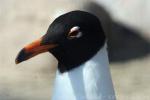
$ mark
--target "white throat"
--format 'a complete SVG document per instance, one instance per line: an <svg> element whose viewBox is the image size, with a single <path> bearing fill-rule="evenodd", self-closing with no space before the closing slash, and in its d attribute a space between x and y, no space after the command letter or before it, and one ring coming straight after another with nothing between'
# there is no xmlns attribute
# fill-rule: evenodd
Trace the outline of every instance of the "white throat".
<svg viewBox="0 0 150 100"><path fill-rule="evenodd" d="M103 48L98 51L97 54L83 64L68 72L62 73L64 74L58 72L57 70L56 76L53 93L52 98L52 100L115 100L115 95L112 82L110 73L109 68L109 64L107 52L107 45L105 44Z"/></svg>

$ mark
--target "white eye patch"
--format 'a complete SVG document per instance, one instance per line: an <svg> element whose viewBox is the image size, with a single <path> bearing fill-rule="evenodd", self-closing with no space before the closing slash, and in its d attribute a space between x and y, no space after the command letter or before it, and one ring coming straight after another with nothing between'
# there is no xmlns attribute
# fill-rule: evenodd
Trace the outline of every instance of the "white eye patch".
<svg viewBox="0 0 150 100"><path fill-rule="evenodd" d="M79 26L75 26L71 28L69 33L68 36L70 39L76 38L80 38L82 36L82 32L80 31L80 27Z"/></svg>

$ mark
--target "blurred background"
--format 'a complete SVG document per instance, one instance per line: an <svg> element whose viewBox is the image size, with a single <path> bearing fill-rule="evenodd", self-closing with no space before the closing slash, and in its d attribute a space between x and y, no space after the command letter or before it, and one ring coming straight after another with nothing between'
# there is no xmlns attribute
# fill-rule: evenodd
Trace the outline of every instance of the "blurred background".
<svg viewBox="0 0 150 100"><path fill-rule="evenodd" d="M87 11L92 13L98 16L102 23L104 30L107 35L108 39L110 65L112 77L116 94L117 100L150 100L150 74L150 25L150 0L85 0L22 0L0 0L0 65L0 100L50 100L57 63L57 60L49 53L45 53L37 56L29 60L18 65L15 65L15 57L22 47L36 39L45 34L50 23L58 16L69 11L78 9Z"/></svg>

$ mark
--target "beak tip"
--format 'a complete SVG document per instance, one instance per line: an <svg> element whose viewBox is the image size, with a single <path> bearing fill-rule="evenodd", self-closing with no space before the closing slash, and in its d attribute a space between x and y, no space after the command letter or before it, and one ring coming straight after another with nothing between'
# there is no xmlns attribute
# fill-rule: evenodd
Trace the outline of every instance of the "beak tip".
<svg viewBox="0 0 150 100"><path fill-rule="evenodd" d="M17 60L15 60L15 64L19 64L20 62Z"/></svg>
<svg viewBox="0 0 150 100"><path fill-rule="evenodd" d="M26 58L26 56L25 49L22 49L19 53L15 60L15 63L18 64L25 60Z"/></svg>

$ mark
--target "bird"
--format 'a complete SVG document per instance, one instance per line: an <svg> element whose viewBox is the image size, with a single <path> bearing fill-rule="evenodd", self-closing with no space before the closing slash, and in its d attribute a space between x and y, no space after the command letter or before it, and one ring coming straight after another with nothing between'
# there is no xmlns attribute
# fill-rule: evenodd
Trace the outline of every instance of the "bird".
<svg viewBox="0 0 150 100"><path fill-rule="evenodd" d="M61 15L54 20L50 25L45 35L24 47L18 54L15 61L17 64L27 60L37 55L45 52L49 52L58 60L58 64L56 74L52 95L52 100L114 100L116 99L112 80L109 67L109 63L107 49L107 39L104 32L99 19L94 15L88 12L79 10L74 10Z"/></svg>

